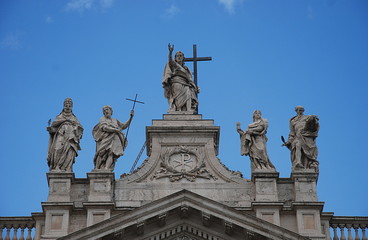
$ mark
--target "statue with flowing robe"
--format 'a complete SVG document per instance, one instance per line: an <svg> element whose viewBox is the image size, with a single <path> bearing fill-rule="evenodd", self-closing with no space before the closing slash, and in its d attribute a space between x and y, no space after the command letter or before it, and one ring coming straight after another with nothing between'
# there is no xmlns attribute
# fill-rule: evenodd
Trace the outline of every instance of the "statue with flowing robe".
<svg viewBox="0 0 368 240"><path fill-rule="evenodd" d="M240 135L241 143L241 155L249 156L252 164L252 170L260 170L265 169L269 170L271 169L275 169L274 165L270 162L267 152L266 145L267 139L266 135L268 126L268 122L266 118L262 118L261 111L255 110L253 114L253 123L249 124L247 130L243 131L240 127L240 123L237 123L237 130Z"/></svg>
<svg viewBox="0 0 368 240"><path fill-rule="evenodd" d="M104 116L100 120L98 124L94 126L92 134L96 142L96 151L94 159L94 163L95 169L111 170L112 171L114 170L115 164L118 158L124 154L124 151L127 146L127 139L121 131L129 126L134 115L133 109L130 114L130 117L126 123L123 123L116 119L111 117L113 112L111 106L103 106L103 112Z"/></svg>
<svg viewBox="0 0 368 240"><path fill-rule="evenodd" d="M64 99L64 104L62 112L58 115L52 124L47 129L50 136L49 140L47 160L50 171L61 171L72 172L72 165L74 164L76 156L78 156L78 151L81 150L80 145L80 140L83 134L83 128L76 117L72 111L73 104L72 99L68 98Z"/></svg>
<svg viewBox="0 0 368 240"><path fill-rule="evenodd" d="M162 82L162 85L164 89L164 96L168 99L169 107L168 112L183 111L195 111L198 104L198 100L197 96L199 89L194 83L192 79L192 74L188 67L184 65L184 54L179 50L175 55L175 60L172 59L172 54L174 47L169 44L169 58L164 70Z"/></svg>
<svg viewBox="0 0 368 240"><path fill-rule="evenodd" d="M285 146L291 151L291 156L292 166L294 170L307 169L315 169L317 172L319 163L317 160L318 153L318 149L316 145L316 138L318 137L319 125L319 118L315 115L304 115L304 107L298 105L295 109L297 115L290 119L290 131L287 142L282 145Z"/></svg>

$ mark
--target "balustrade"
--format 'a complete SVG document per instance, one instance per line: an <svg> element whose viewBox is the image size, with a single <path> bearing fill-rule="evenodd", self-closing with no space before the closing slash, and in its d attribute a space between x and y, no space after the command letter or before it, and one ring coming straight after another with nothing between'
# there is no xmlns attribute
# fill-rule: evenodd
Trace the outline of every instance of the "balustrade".
<svg viewBox="0 0 368 240"><path fill-rule="evenodd" d="M368 240L366 231L368 227L368 217L356 217L336 216L332 216L329 222L331 230L331 237L327 236L327 240ZM35 220L31 217L0 217L0 240L37 240L35 237Z"/></svg>
<svg viewBox="0 0 368 240"><path fill-rule="evenodd" d="M332 236L333 236L332 240L367 240L366 230L368 226L368 217L355 217L337 216L333 216L330 221L330 226L332 230Z"/></svg>
<svg viewBox="0 0 368 240"><path fill-rule="evenodd" d="M35 230L35 222L32 217L0 217L0 240L34 240Z"/></svg>

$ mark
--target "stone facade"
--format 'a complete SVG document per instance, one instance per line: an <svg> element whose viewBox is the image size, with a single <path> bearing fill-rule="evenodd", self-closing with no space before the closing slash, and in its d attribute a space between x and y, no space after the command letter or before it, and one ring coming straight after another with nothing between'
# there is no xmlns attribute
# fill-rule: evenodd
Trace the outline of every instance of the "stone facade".
<svg viewBox="0 0 368 240"><path fill-rule="evenodd" d="M165 114L162 119L153 121L151 126L146 127L146 144L148 157L138 169L131 174L123 174L118 180L112 171L98 169L87 173L87 178L77 179L72 172L49 172L47 176L50 190L47 202L42 202L43 212L38 214L36 238L43 239L252 239L325 239L329 224L322 211L324 203L318 201L316 190L318 174L314 169L294 170L289 178L280 178L279 173L272 169L253 169L251 179L244 179L239 172L234 172L226 168L217 157L219 142L220 126L214 126L214 120L204 120L201 115L195 115L188 112Z"/></svg>

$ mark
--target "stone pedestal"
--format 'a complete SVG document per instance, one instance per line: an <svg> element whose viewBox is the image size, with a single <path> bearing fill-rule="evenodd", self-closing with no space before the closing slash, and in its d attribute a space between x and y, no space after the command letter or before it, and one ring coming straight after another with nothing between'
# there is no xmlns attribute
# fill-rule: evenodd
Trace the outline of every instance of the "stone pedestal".
<svg viewBox="0 0 368 240"><path fill-rule="evenodd" d="M41 203L45 213L45 227L44 232L41 236L41 239L56 239L59 237L67 235L69 231L70 212L73 207L71 196L72 185L75 179L74 173L70 172L56 172L52 171L47 173L47 176L49 188L48 202Z"/></svg>
<svg viewBox="0 0 368 240"><path fill-rule="evenodd" d="M87 227L107 219L111 217L111 210L114 206L113 199L113 195L114 173L110 171L102 170L94 170L87 174L89 182L89 187L88 202L83 203L83 207L87 210Z"/></svg>
<svg viewBox="0 0 368 240"><path fill-rule="evenodd" d="M94 170L91 172L86 174L89 180L89 187L88 202L112 202L113 200L113 191L114 173L110 171L100 170Z"/></svg>
<svg viewBox="0 0 368 240"><path fill-rule="evenodd" d="M257 217L264 220L269 222L275 225L280 226L280 211L283 207L283 203L277 202L253 202L252 204L252 208L253 208L255 212Z"/></svg>
<svg viewBox="0 0 368 240"><path fill-rule="evenodd" d="M291 174L291 178L294 183L295 195L295 201L298 202L310 202L314 201L314 202L318 201L317 193L316 190L316 186L318 178L318 173L311 169L305 169L307 170L299 171L293 171Z"/></svg>
<svg viewBox="0 0 368 240"><path fill-rule="evenodd" d="M317 182L318 178L318 173L311 169L305 169L298 171L293 171L291 174L291 178L294 183L294 187L295 201L292 205L296 213L298 233L302 235L307 236L312 239L325 239L325 235L322 234L321 219L321 214L323 206L323 202L318 202L316 187Z"/></svg>
<svg viewBox="0 0 368 240"><path fill-rule="evenodd" d="M252 173L252 180L255 185L255 202L252 203L252 207L255 211L257 217L267 221L273 224L280 226L280 210L283 204L278 202L277 180L280 174L274 170L253 170Z"/></svg>
<svg viewBox="0 0 368 240"><path fill-rule="evenodd" d="M201 114L195 115L187 114L190 112L181 112L173 114L164 114L162 120L152 120L152 126L147 127L146 130L147 155L150 156L151 154L153 145L161 145L160 142L156 143L156 140L174 143L195 143L195 138L201 138L201 140L212 141L214 145L216 156L218 152L219 134L219 127L214 126L214 120L203 120Z"/></svg>
<svg viewBox="0 0 368 240"><path fill-rule="evenodd" d="M56 239L63 236L67 235L69 232L70 217L70 213L73 208L73 202L67 203L51 203L47 202L42 204L45 214L45 228L44 233L41 237L41 239L49 240L52 239Z"/></svg>
<svg viewBox="0 0 368 240"><path fill-rule="evenodd" d="M279 176L279 173L273 170L268 170L270 171L253 171L252 174L252 181L254 182L255 186L255 195L256 193L255 200L257 202L276 202L278 201L277 180Z"/></svg>
<svg viewBox="0 0 368 240"><path fill-rule="evenodd" d="M69 202L71 201L70 196L71 189L71 185L74 180L75 176L74 173L70 172L48 172L47 175L48 182L49 188L48 202Z"/></svg>
<svg viewBox="0 0 368 240"><path fill-rule="evenodd" d="M298 233L309 238L319 240L326 239L326 236L322 233L321 214L324 203L322 202L307 203L293 203L293 208L295 209L297 222Z"/></svg>
<svg viewBox="0 0 368 240"><path fill-rule="evenodd" d="M110 218L111 214L111 210L114 206L114 204L112 203L84 203L83 205L87 210L87 227L107 219Z"/></svg>

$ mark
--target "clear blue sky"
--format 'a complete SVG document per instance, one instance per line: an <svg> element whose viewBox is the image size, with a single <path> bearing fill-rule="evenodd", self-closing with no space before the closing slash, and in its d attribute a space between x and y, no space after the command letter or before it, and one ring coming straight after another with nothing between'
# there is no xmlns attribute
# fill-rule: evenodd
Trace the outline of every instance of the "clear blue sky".
<svg viewBox="0 0 368 240"><path fill-rule="evenodd" d="M268 150L270 158L282 177L289 177L291 169L289 151L281 146L280 135L287 136L289 131L289 119L295 115L294 106L303 105L306 113L319 115L321 127L318 139L320 170L318 189L319 200L326 202L324 210L333 212L337 215L368 215L367 159L368 113L368 0L222 0L120 0L1 0L0 5L0 99L4 107L1 116L0 159L1 163L0 174L1 187L0 216L28 215L41 210L41 202L47 200L48 189L46 175L48 169L46 161L48 138L47 121L60 114L64 98L71 97L74 101L74 112L85 129L81 144L82 148L74 166L76 177L83 178L92 170L95 145L91 131L102 115L101 107L109 103L114 109L114 117L126 121L133 103L124 100L135 96L147 104L136 106L136 114L129 132L129 145L124 156L118 160L115 170L116 178L129 171L145 139L145 127L151 125L151 119L161 119L168 107L161 85L161 77L168 53L167 44L172 43L188 57L192 56L192 44L197 44L199 56L212 56L213 62L199 62L199 109L204 119L214 119L216 125L221 127L219 159L232 170L240 170L246 178L250 178L250 165L248 157L240 157L239 136L234 127L239 120L243 128L251 122L253 110L260 109L269 121ZM143 155L140 162L147 156Z"/></svg>

